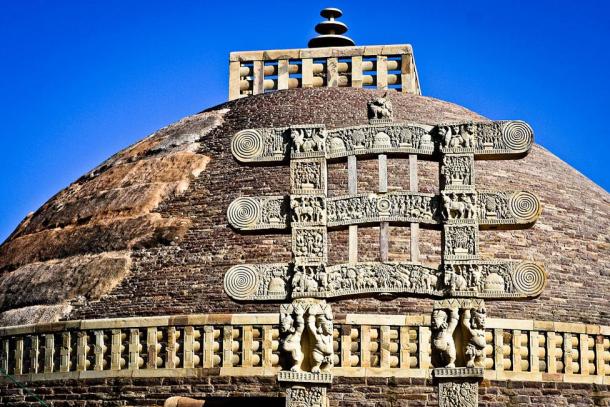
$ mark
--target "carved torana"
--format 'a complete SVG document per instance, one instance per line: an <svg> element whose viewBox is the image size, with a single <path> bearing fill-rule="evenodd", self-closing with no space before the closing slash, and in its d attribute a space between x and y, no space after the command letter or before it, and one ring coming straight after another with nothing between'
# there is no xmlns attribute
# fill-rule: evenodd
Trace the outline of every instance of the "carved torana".
<svg viewBox="0 0 610 407"><path fill-rule="evenodd" d="M292 262L283 264L233 266L225 275L225 290L234 299L242 301L293 301L280 307L281 352L285 368L277 375L280 381L292 383L287 392L287 405L312 406L321 400L324 387L299 387L308 382L312 386L331 382L334 352L332 311L325 300L359 296L388 296L421 295L437 298L431 318L431 356L435 377L439 382L439 405L444 406L476 406L477 388L485 363L486 336L485 331L486 307L481 299L531 298L539 295L547 281L543 265L528 261L520 262L481 259L479 247L479 229L512 229L530 226L541 214L541 204L536 196L526 191L492 191L475 189L474 159L501 159L521 157L528 152L533 142L533 132L526 123L519 121L487 121L430 125L396 122L388 94L368 102L369 125L328 129L322 124L243 130L234 135L231 147L235 158L243 162L274 162L290 160L290 194L283 196L238 197L228 206L227 217L233 227L240 230L291 229ZM413 227L420 224L442 231L442 262L434 267L420 264L412 254L413 262L388 262L388 228L389 224ZM410 192L387 192L387 155L417 157L439 160L440 191L436 194L421 193L412 188ZM327 161L362 156L379 155L379 191L359 192L352 184L347 195L327 197ZM357 225L380 225L380 262L357 262ZM350 262L328 265L328 229L350 227ZM351 158L349 179L356 180L354 162Z"/></svg>

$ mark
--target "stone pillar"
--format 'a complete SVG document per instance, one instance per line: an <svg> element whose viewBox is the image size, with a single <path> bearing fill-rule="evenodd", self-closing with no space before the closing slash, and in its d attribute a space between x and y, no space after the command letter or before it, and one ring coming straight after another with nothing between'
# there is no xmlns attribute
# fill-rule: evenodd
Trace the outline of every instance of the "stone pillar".
<svg viewBox="0 0 610 407"><path fill-rule="evenodd" d="M478 407L478 386L483 377L483 368L438 368L433 370L433 376L438 385L438 403L439 407Z"/></svg>
<svg viewBox="0 0 610 407"><path fill-rule="evenodd" d="M478 384L483 378L485 338L485 306L482 300L457 298L435 301L431 321L432 339L431 337L433 362L434 367L433 376L438 385L439 407L476 407L478 403Z"/></svg>

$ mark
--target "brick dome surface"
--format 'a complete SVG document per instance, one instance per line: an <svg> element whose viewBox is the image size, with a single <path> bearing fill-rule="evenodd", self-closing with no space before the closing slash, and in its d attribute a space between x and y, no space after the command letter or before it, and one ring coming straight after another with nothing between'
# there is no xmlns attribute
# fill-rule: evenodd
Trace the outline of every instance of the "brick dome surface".
<svg viewBox="0 0 610 407"><path fill-rule="evenodd" d="M178 121L120 152L54 196L37 211L27 217L0 247L0 326L68 319L220 312L278 312L278 304L243 304L234 302L223 292L223 276L228 268L238 263L290 262L290 233L242 233L228 226L226 208L237 196L287 194L290 188L288 164L247 166L234 160L230 150L231 136L241 129L322 122L329 128L367 124L367 102L381 92L354 88L321 88L281 91L232 101ZM543 261L549 274L548 286L540 297L532 301L489 302L489 315L508 318L608 324L610 295L610 195L545 149L536 144L528 156L516 161L476 161L478 189L528 190L540 196L544 213L532 229L511 231L481 231L480 245L483 258ZM427 97L390 93L395 120L426 124L487 119L460 106ZM371 298L335 301L334 314L350 312L396 314L430 312L431 301L423 298L400 298L388 301ZM440 262L440 231L422 228L420 236L421 261L434 266ZM390 227L390 260L409 260L409 228ZM388 164L389 190L408 190L408 160L390 157ZM358 159L358 191L375 191L378 177L376 160ZM377 228L359 228L360 261L378 260ZM347 230L329 232L329 264L347 261ZM347 192L347 171L345 162L329 164L329 197ZM438 193L438 163L419 161L420 191Z"/></svg>

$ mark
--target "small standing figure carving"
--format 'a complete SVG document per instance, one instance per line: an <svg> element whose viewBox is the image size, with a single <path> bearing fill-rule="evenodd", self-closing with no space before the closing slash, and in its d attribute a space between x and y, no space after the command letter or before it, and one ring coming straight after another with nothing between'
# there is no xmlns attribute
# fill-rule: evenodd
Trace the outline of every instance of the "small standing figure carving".
<svg viewBox="0 0 610 407"><path fill-rule="evenodd" d="M472 310L468 309L464 310L462 323L469 337L465 347L466 367L484 367L484 349L486 344L485 337L485 322L486 312L484 307Z"/></svg>
<svg viewBox="0 0 610 407"><path fill-rule="evenodd" d="M301 338L305 327L304 310L301 306L294 306L294 313L295 317L287 313L282 315L281 327L283 332L286 336L283 340L282 347L285 352L290 355L291 361L290 366L291 364L290 370L296 372L301 371L301 364L304 358L301 346Z"/></svg>
<svg viewBox="0 0 610 407"><path fill-rule="evenodd" d="M437 309L433 311L431 325L433 337L432 339L433 351L438 362L438 367L443 367L454 368L456 359L456 349L453 334L459 322L459 313L458 308L451 308L450 312L445 310Z"/></svg>

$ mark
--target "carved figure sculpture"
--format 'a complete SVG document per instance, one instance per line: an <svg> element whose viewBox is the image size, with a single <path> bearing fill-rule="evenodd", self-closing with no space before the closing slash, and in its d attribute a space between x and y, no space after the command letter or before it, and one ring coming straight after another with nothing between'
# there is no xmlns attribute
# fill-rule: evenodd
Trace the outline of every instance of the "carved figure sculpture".
<svg viewBox="0 0 610 407"><path fill-rule="evenodd" d="M308 327L315 340L315 341L312 351L312 362L311 373L318 373L322 371L328 371L333 365L332 357L333 353L333 344L332 335L333 331L332 324L332 317L330 317L324 313L316 315L308 314Z"/></svg>
<svg viewBox="0 0 610 407"><path fill-rule="evenodd" d="M369 113L369 119L391 119L393 112L392 102L388 99L386 99L387 93L383 97L379 97L368 103Z"/></svg>
<svg viewBox="0 0 610 407"><path fill-rule="evenodd" d="M462 323L469 337L465 347L466 367L484 367L484 349L486 344L485 339L485 322L486 312L484 307L472 310L466 309L463 314Z"/></svg>
<svg viewBox="0 0 610 407"><path fill-rule="evenodd" d="M446 367L451 368L455 367L456 353L455 343L453 338L453 334L459 321L459 317L458 308L452 308L449 312L445 310L437 309L433 311L431 323L432 335L432 341L433 351L439 367Z"/></svg>
<svg viewBox="0 0 610 407"><path fill-rule="evenodd" d="M282 332L286 335L283 339L282 344L282 349L291 357L291 371L301 371L301 364L304 358L301 346L301 338L305 327L304 314L304 310L302 307L294 305L294 312L295 318L291 315L282 313L281 318L282 316L281 326Z"/></svg>
<svg viewBox="0 0 610 407"><path fill-rule="evenodd" d="M455 125L451 127L451 139L449 143L449 147L454 148L462 147L464 145L464 141L460 132L460 127L459 125Z"/></svg>

